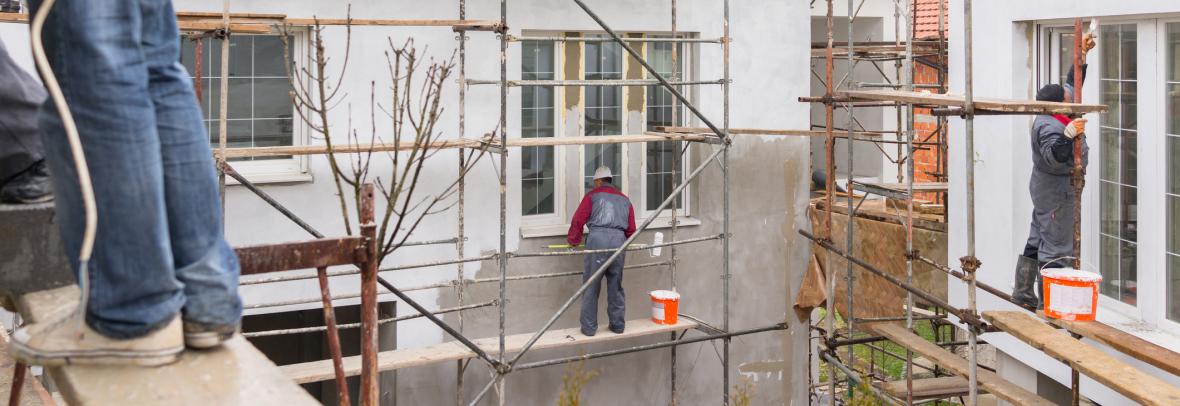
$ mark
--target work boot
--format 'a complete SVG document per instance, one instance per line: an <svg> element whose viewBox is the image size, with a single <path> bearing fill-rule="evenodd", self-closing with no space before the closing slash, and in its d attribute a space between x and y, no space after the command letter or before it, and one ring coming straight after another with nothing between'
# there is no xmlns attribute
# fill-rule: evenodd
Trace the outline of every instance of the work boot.
<svg viewBox="0 0 1180 406"><path fill-rule="evenodd" d="M596 333L596 329L589 329L585 327L581 327L581 333L587 337L591 337L595 335Z"/></svg>
<svg viewBox="0 0 1180 406"><path fill-rule="evenodd" d="M0 202L22 204L42 203L53 200L51 184L47 166L42 159L4 184L0 189Z"/></svg>
<svg viewBox="0 0 1180 406"><path fill-rule="evenodd" d="M1015 285L1012 294L1012 298L1018 303L1026 307L1035 308L1038 306L1038 296L1035 290L1034 291L1039 274L1038 265L1038 260L1021 255L1018 258L1015 274Z"/></svg>
<svg viewBox="0 0 1180 406"><path fill-rule="evenodd" d="M176 362L184 347L180 317L176 316L163 327L142 337L130 339L114 339L102 335L86 325L81 311L56 321L38 323L19 329L13 333L10 352L15 359L31 365L52 366L83 364L158 366Z"/></svg>
<svg viewBox="0 0 1180 406"><path fill-rule="evenodd" d="M183 325L184 342L187 347L197 349L211 349L219 346L231 338L238 331L239 327L237 324L229 325L208 325L200 323L185 321Z"/></svg>

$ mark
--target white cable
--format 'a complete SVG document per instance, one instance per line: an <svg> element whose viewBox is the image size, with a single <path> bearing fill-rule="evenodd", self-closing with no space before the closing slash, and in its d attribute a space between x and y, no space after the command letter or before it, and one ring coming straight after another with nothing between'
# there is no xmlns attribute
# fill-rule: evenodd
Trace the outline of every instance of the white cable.
<svg viewBox="0 0 1180 406"><path fill-rule="evenodd" d="M78 260L79 286L82 293L78 309L84 315L88 305L89 295L89 284L88 265L93 251L97 222L97 211L90 174L74 119L63 95L59 84L50 67L45 54L41 36L43 27L48 14L54 5L55 0L44 0L32 20L31 27L32 50L36 66L60 116L69 144L77 175L85 213L85 225Z"/></svg>

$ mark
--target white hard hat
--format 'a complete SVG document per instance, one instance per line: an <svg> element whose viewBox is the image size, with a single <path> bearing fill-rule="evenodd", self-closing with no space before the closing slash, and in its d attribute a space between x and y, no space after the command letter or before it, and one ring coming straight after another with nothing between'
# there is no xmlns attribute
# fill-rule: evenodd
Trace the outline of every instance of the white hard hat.
<svg viewBox="0 0 1180 406"><path fill-rule="evenodd" d="M594 173L593 180L597 180L607 178L613 178L610 168L606 166L601 166L596 169Z"/></svg>

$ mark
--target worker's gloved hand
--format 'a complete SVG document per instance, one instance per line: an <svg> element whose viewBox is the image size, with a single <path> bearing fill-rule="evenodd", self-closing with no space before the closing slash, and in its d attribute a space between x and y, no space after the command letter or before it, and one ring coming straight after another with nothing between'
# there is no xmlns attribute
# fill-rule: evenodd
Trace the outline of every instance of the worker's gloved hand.
<svg viewBox="0 0 1180 406"><path fill-rule="evenodd" d="M1083 135L1085 132L1085 127L1087 120L1083 118L1079 118L1071 121L1066 127L1064 133L1065 136L1070 139L1073 139L1079 135Z"/></svg>
<svg viewBox="0 0 1180 406"><path fill-rule="evenodd" d="M1086 54L1091 50L1096 47L1096 41L1094 37L1095 36L1094 32L1089 32L1084 35L1083 42L1083 53Z"/></svg>

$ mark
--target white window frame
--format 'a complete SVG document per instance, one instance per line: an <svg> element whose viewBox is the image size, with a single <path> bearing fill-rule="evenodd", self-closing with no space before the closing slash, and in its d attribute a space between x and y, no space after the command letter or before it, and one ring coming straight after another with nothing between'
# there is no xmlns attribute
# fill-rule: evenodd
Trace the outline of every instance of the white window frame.
<svg viewBox="0 0 1180 406"><path fill-rule="evenodd" d="M647 170L648 166L647 149L648 143L643 143L643 149L641 155L640 180L643 197L639 198L640 206L637 211L644 218L648 218L657 212L648 209L647 193ZM680 65L681 75L680 81L695 80L696 72L693 68L695 55L693 46L682 46L677 58ZM682 192L683 197L681 206L676 209L675 215L680 218L691 217L692 212L691 185L690 183ZM681 180L687 178L688 164L693 156L693 142L682 141L686 150L680 162ZM695 122L695 117L690 117L687 107L682 104L677 112L685 126ZM645 132L648 117L647 98L645 94L642 112L643 127L639 133ZM671 218L673 214L671 210L664 210L659 214L658 219ZM683 93L692 94L693 86L684 86ZM645 36L670 37L670 33L665 34L645 34ZM648 55L648 45L654 44L648 41L644 46L644 57ZM644 78L651 78L649 73L644 69ZM678 34L678 36L688 38L688 34ZM675 43L685 45L692 45L689 43ZM685 96L692 100L691 96Z"/></svg>
<svg viewBox="0 0 1180 406"><path fill-rule="evenodd" d="M286 159L276 159L257 161L235 161L231 162L235 170L256 184L279 183L309 182L313 180L307 155L296 155ZM309 64L308 33L307 29L293 29L288 33L291 37L290 48L291 57L295 65L292 69L298 69ZM310 145L311 131L307 124L302 121L292 106L292 146ZM215 120L209 131L214 137L219 134ZM239 185L238 181L227 177L226 185ZM219 86L221 80L214 78L213 85ZM279 33L259 34L262 35L282 35ZM218 147L212 146L215 152ZM194 73L188 72L190 76Z"/></svg>
<svg viewBox="0 0 1180 406"><path fill-rule="evenodd" d="M566 207L566 180L562 147L554 145L554 174L555 178L554 187L554 212L549 214L521 215L521 224L525 227L559 226L563 224L569 224ZM565 130L563 120L561 119L565 96L564 87L555 86L553 112L554 132L553 139L562 137ZM554 52L554 78L558 80L562 79L564 74L564 42L552 41ZM559 32L543 32L526 32L527 36L553 37L562 36ZM522 128L519 117L523 107L522 97L516 104L517 128ZM523 186L523 179L518 177L516 184L518 197ZM520 47L516 47L516 52L522 52ZM521 67L519 63L515 68L519 71ZM517 169L519 170L520 164L518 160Z"/></svg>

